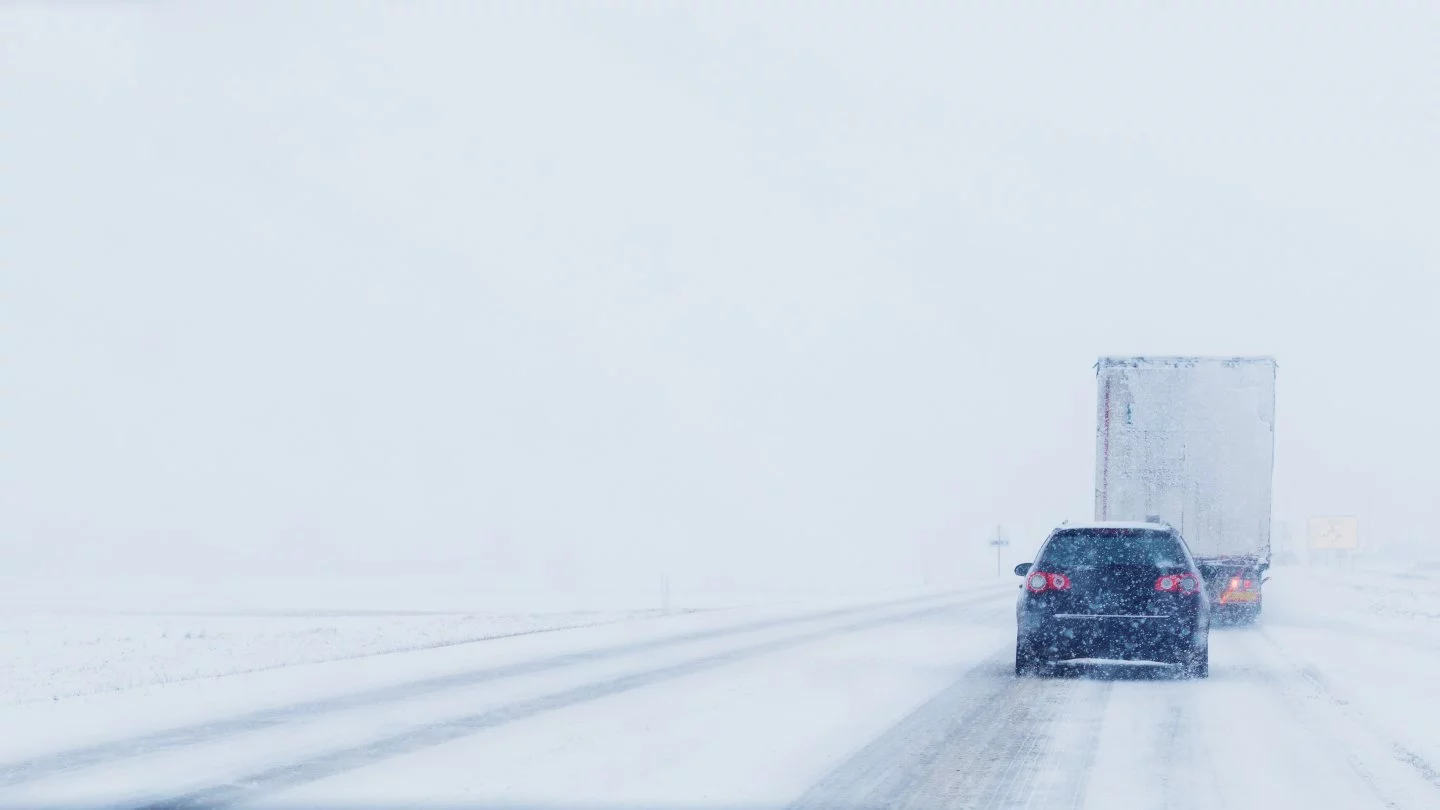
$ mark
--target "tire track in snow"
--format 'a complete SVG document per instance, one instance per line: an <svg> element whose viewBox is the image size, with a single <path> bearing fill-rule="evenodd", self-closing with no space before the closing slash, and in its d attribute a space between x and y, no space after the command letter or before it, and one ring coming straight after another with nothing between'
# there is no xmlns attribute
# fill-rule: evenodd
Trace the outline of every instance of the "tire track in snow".
<svg viewBox="0 0 1440 810"><path fill-rule="evenodd" d="M1112 681L1101 682L1101 689L1098 698L1087 702L1085 706L1086 714L1077 726L1075 738L1069 742L1081 751L1078 762L1060 771L1067 774L1067 780L1058 794L1054 798L1057 806L1079 810L1084 806L1097 752L1099 735L1114 687ZM1036 806L1045 807L1050 805L1041 804Z"/></svg>
<svg viewBox="0 0 1440 810"><path fill-rule="evenodd" d="M1114 687L1111 679L1072 678L1071 686L1063 691L1053 690L1044 694L1038 706L1031 707L1026 722L1016 724L1023 728L1028 746L1028 755L1010 764L1004 777L987 782L980 790L978 806L990 810L1008 810L1012 808L1083 808L1096 754L1100 728Z"/></svg>
<svg viewBox="0 0 1440 810"><path fill-rule="evenodd" d="M354 709L392 703L511 678L521 677L704 641L718 640L737 635L850 617L870 612L980 594L962 604L979 604L1002 596L991 585L945 594L886 601L804 615L773 618L531 660L458 672L332 697L290 704L52 753L0 765L0 787L10 787L91 767L201 744L302 720L309 720Z"/></svg>
<svg viewBox="0 0 1440 810"><path fill-rule="evenodd" d="M1172 689L1166 697L1164 718L1159 727L1159 750L1161 754L1161 806L1176 810L1199 810L1206 805L1195 787L1195 764L1204 758L1204 752L1198 751L1195 742L1200 731L1195 724L1194 697L1189 689ZM1220 780L1210 779L1201 784L1218 785ZM1226 807L1222 800L1214 806ZM1214 774L1212 761L1210 771Z"/></svg>
<svg viewBox="0 0 1440 810"><path fill-rule="evenodd" d="M1006 648L965 673L951 685L914 710L897 724L844 762L790 805L791 810L832 810L836 808L858 808L905 807L898 799L911 795L954 742L957 728L984 721L1000 708L1005 693L1014 687L1009 676L1010 651Z"/></svg>
<svg viewBox="0 0 1440 810"><path fill-rule="evenodd" d="M1160 771L1158 775L1163 806L1169 808L1184 807L1185 792L1179 788L1189 781L1182 770L1183 764L1192 760L1194 752L1194 741L1190 738L1191 724L1185 710L1183 696L1171 693L1166 702L1157 732Z"/></svg>
<svg viewBox="0 0 1440 810"><path fill-rule="evenodd" d="M1082 807L1094 755L1094 739L1109 699L1112 683L1095 680L1015 678L1011 672L1009 648L965 675L835 769L789 806L791 810L958 807L984 809ZM1055 745L1059 736L1067 745Z"/></svg>
<svg viewBox="0 0 1440 810"><path fill-rule="evenodd" d="M1071 702L1075 684L1065 683L1064 690L1048 689L1028 699L1019 696L1005 703L1004 710L991 716L999 723L969 729L967 736L988 768L970 768L975 759L971 756L956 756L936 775L940 777L926 792L941 795L961 806L973 806L987 810L1029 806L1039 782L1047 749L1046 719L1053 709Z"/></svg>
<svg viewBox="0 0 1440 810"><path fill-rule="evenodd" d="M416 753L496 727L750 659L826 639L941 615L996 597L987 596L863 619L837 627L828 627L613 678L431 724L360 745L256 772L168 799L138 805L139 810L212 810L250 801L404 755Z"/></svg>
<svg viewBox="0 0 1440 810"><path fill-rule="evenodd" d="M1178 688L1166 690L1156 743L1159 754L1159 806L1168 810L1205 810L1232 806L1224 790L1224 780L1209 746L1201 743L1205 738L1202 719L1197 713L1197 695L1189 683L1172 684ZM1204 688L1205 684L1192 684L1198 688Z"/></svg>

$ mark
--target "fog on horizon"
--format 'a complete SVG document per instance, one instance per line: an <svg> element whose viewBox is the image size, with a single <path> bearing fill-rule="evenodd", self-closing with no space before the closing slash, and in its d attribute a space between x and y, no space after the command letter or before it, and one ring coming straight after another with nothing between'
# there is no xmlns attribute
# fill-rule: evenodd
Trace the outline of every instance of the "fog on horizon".
<svg viewBox="0 0 1440 810"><path fill-rule="evenodd" d="M126 3L0 4L0 541L7 578L60 574L472 572L562 589L597 580L758 585L944 585L995 565L988 534L1005 524L1021 559L1056 521L1090 516L1093 479L1095 357L1104 354L1271 354L1279 360L1275 518L1300 524L1311 514L1359 514L1365 541L1406 553L1440 554L1427 532L1440 440L1433 414L1439 254L1435 10L1283 3L1160 9L909 3Z"/></svg>

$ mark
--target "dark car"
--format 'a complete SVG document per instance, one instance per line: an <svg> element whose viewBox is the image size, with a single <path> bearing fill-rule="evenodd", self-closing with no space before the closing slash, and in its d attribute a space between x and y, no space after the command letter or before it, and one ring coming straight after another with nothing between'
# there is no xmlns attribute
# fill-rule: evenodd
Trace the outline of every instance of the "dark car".
<svg viewBox="0 0 1440 810"><path fill-rule="evenodd" d="M1177 530L1160 523L1110 523L1062 526L1051 533L1040 549L1035 562L1018 565L1014 573L1025 578L1017 606L1016 675L1037 674L1051 670L1056 664L1112 661L1147 662L1179 666L1188 677L1208 678L1210 608L1201 574Z"/></svg>

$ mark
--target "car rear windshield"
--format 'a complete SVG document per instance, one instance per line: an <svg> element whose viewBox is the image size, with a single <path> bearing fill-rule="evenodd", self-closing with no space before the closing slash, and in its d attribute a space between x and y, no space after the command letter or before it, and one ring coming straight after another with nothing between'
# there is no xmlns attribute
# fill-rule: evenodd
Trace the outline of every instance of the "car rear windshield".
<svg viewBox="0 0 1440 810"><path fill-rule="evenodd" d="M1185 556L1179 541L1171 534L1157 531L1128 529L1079 529L1055 534L1045 548L1040 563L1041 567L1062 569L1119 566L1172 567L1185 565Z"/></svg>

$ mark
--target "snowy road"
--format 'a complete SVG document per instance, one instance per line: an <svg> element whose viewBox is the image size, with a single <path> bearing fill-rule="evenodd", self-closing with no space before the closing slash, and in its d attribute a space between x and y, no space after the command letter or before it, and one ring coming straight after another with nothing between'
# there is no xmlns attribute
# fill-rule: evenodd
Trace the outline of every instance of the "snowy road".
<svg viewBox="0 0 1440 810"><path fill-rule="evenodd" d="M1342 572L1289 575L1281 571L1260 627L1214 632L1209 681L1174 680L1146 671L1093 672L1055 679L1015 679L1011 673L1014 585L983 586L947 595L823 609L715 611L296 666L0 708L0 803L7 807L451 806L580 808L637 807L831 808L841 807L976 808L1440 808L1440 706L1430 699L1440 659L1435 580Z"/></svg>

